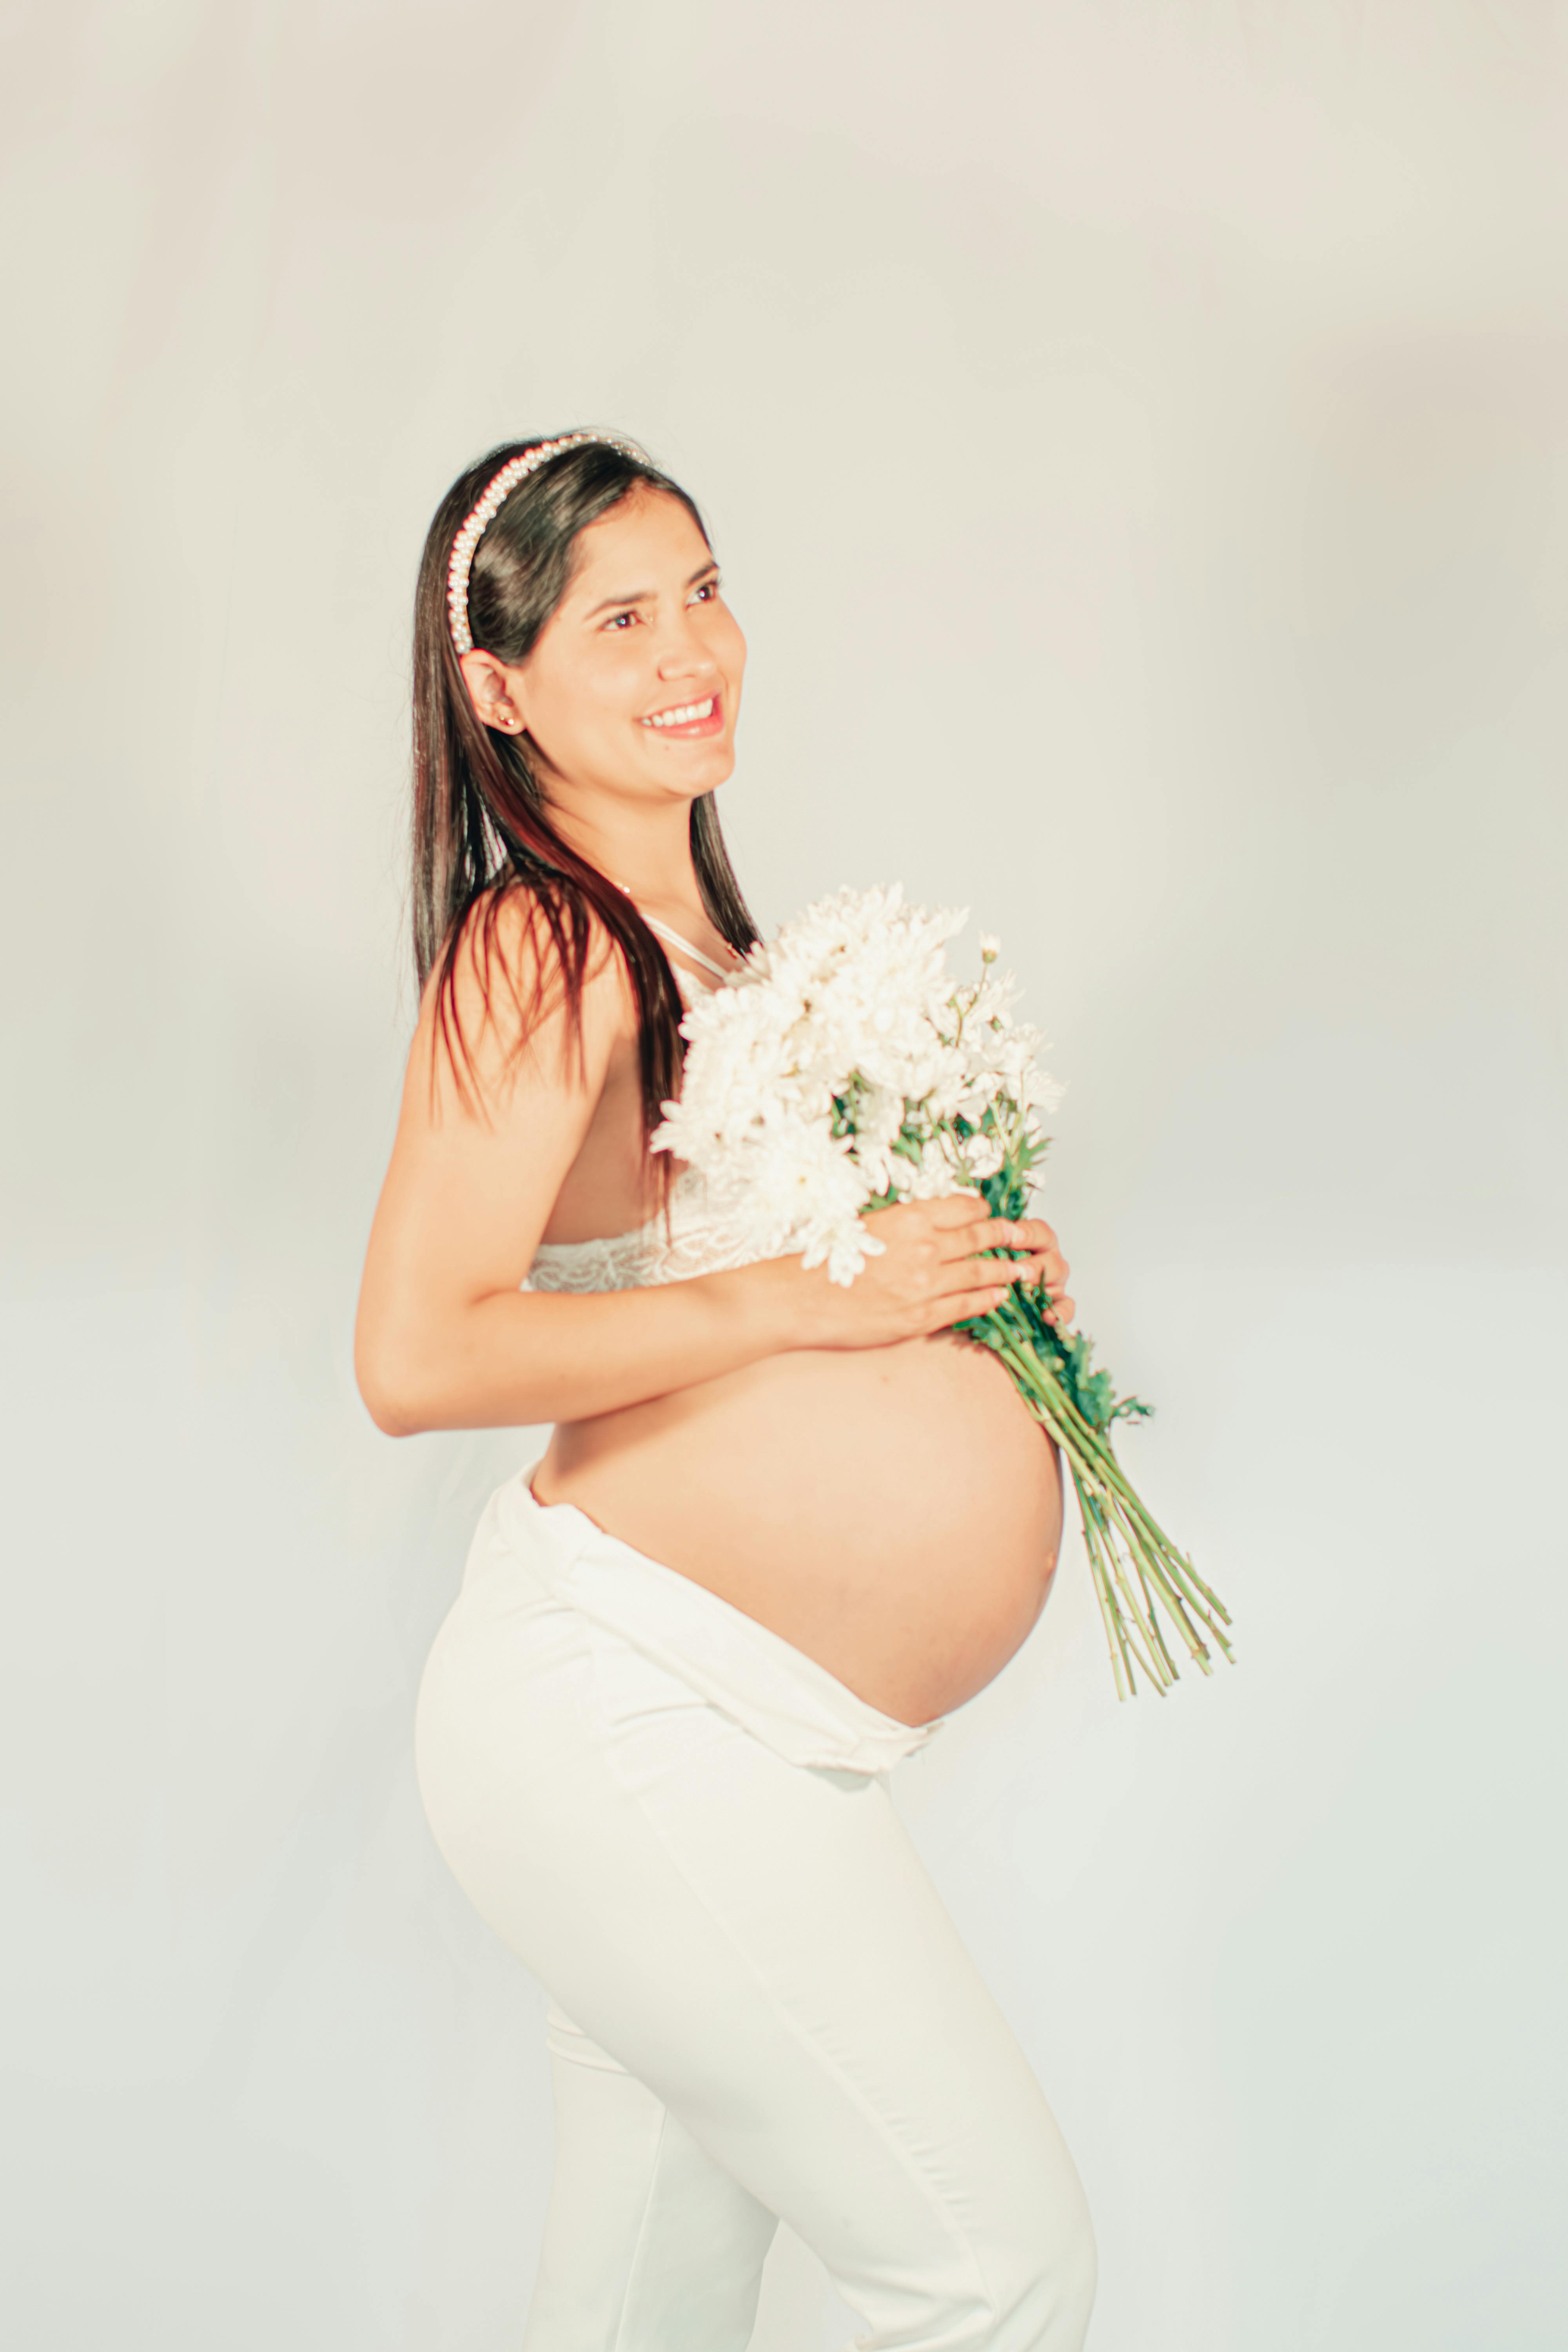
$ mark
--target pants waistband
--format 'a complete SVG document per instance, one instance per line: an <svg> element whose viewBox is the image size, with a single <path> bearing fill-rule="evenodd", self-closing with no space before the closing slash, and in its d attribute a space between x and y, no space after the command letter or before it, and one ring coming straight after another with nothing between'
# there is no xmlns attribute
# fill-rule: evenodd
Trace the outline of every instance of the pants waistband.
<svg viewBox="0 0 1568 2352"><path fill-rule="evenodd" d="M570 1504L542 1505L530 1490L536 1462L496 1490L488 1513L499 1541L563 1603L622 1639L740 1724L789 1762L876 1776L924 1745L941 1722L911 1727L883 1714L780 1636L705 1588L600 1528L587 1515Z"/></svg>

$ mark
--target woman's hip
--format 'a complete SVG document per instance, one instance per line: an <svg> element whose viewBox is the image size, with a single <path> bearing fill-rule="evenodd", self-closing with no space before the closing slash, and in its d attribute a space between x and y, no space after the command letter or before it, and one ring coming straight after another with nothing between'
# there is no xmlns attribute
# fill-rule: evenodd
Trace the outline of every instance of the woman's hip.
<svg viewBox="0 0 1568 2352"><path fill-rule="evenodd" d="M419 1690L415 1748L421 1792L437 1843L475 1906L571 2014L589 2028L624 2016L628 1953L646 1958L650 1986L683 1969L708 1922L730 1921L720 1932L782 1949L792 1912L832 1901L874 1816L881 1836L903 1837L882 1777L897 1751L920 1743L714 1596L612 1542L571 1507L533 1504L523 1478L492 1496L470 1551L461 1593L435 1642Z"/></svg>
<svg viewBox="0 0 1568 2352"><path fill-rule="evenodd" d="M878 1713L816 1664L710 1592L604 1533L577 1508L536 1503L525 1470L492 1496L473 1538L459 1596L439 1632L420 1683L415 1748L421 1791L435 1835L456 1873L487 1916L503 1903L514 1945L525 1927L518 1908L549 1898L587 1901L596 1877L626 1867L625 1847L647 1832L639 1807L654 1788L679 1789L687 1810L714 1809L721 1822L746 1834L743 1806L811 1805L810 1781L864 1786L930 1736ZM499 1866L497 1890L480 1891L493 1860Z"/></svg>
<svg viewBox="0 0 1568 2352"><path fill-rule="evenodd" d="M542 1505L531 1491L531 1466L496 1490L475 1532L459 1595L433 1647L421 1690L420 1722L424 1747L442 1737L487 1738L521 1707L550 1706L553 1688L574 1694L570 1711L574 1739L603 1738L621 1718L679 1712L696 1700L795 1765L875 1776L925 1743L939 1726L900 1723L863 1700L819 1664L716 1594L608 1534L572 1504Z"/></svg>

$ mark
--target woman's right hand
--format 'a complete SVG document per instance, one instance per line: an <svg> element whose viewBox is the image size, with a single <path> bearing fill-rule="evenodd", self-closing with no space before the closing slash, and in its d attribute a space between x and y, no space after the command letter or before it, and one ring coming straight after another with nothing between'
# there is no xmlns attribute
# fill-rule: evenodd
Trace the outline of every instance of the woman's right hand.
<svg viewBox="0 0 1568 2352"><path fill-rule="evenodd" d="M1064 1327L1071 1321L1072 1303L1064 1294L1068 1270L1050 1226L1039 1219L1008 1220L993 1217L977 1193L963 1192L938 1200L906 1202L871 1213L869 1229L883 1244L848 1286L830 1283L825 1266L803 1274L798 1259L773 1262L770 1276L791 1266L800 1287L792 1303L800 1307L799 1347L833 1349L874 1347L941 1331L1000 1304L1014 1284L1045 1282L1053 1302L1052 1318ZM977 1253L1001 1247L1026 1253L1011 1261L987 1258Z"/></svg>

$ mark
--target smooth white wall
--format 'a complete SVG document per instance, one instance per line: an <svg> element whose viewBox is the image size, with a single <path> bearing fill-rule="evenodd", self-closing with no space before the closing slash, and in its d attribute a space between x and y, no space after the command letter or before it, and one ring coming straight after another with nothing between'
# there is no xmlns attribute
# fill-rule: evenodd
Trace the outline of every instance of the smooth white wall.
<svg viewBox="0 0 1568 2352"><path fill-rule="evenodd" d="M1547 2352L1564 2300L1547 2119L1561 2094L1552 1749L1563 1662L1562 1507L1546 1488L1562 1407L1564 188L1560 11L1515 0L1187 0L742 6L127 0L8 18L4 626L8 793L5 1789L12 2339L34 2351L499 2352L517 2342L549 2173L540 1997L450 1885L420 1819L409 1756L413 1691L484 1494L523 1454L522 1436L380 1440L353 1391L350 1318L411 1011L402 929L406 612L425 523L453 473L493 439L591 420L629 428L705 500L753 656L729 835L765 921L837 883L896 877L1001 931L1069 1084L1047 1193L1106 1360L1161 1412L1126 1448L1149 1496L1235 1607L1241 1664L1119 1710L1076 1553L1034 1642L902 1778L916 1834L1061 2114L1097 2210L1105 2270L1094 2352ZM782 2352L846 2335L800 2249L780 2250L757 2342Z"/></svg>

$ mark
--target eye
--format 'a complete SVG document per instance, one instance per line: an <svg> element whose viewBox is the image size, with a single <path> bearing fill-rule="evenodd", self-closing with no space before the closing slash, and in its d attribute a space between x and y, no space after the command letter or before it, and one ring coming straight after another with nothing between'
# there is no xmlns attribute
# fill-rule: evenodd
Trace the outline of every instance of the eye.
<svg viewBox="0 0 1568 2352"><path fill-rule="evenodd" d="M721 593L721 583L716 575L700 584L694 593L692 602L710 602L717 600Z"/></svg>
<svg viewBox="0 0 1568 2352"><path fill-rule="evenodd" d="M611 616L603 625L606 630L618 631L634 622L639 617L635 609L628 609Z"/></svg>

